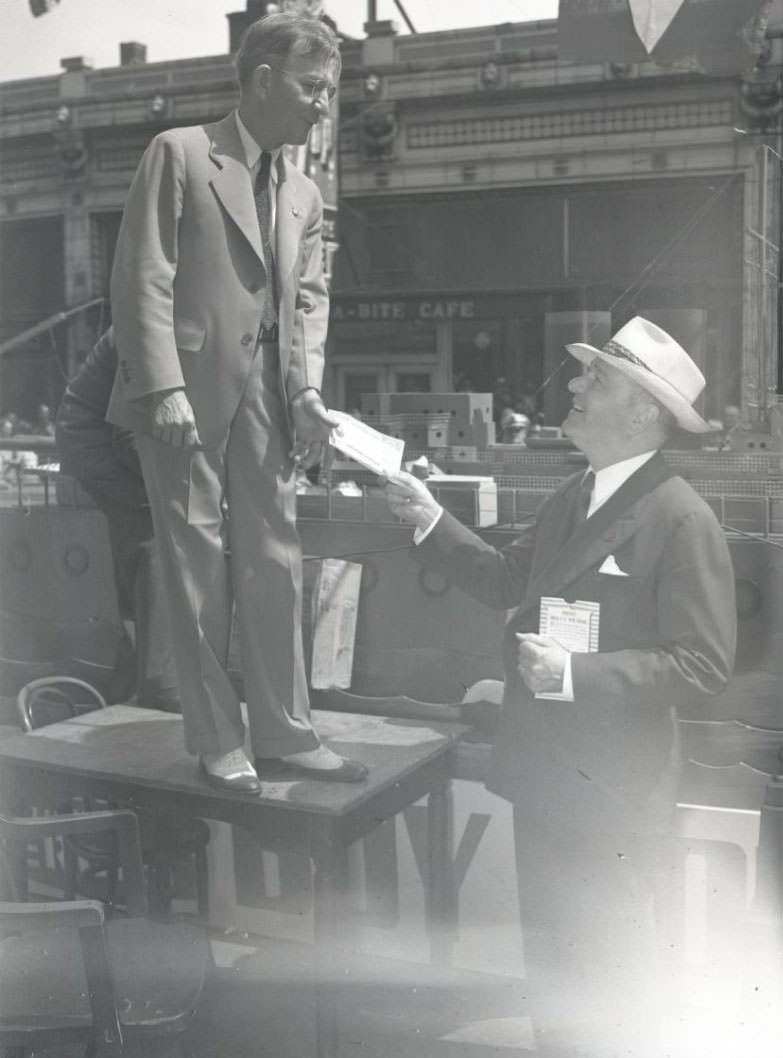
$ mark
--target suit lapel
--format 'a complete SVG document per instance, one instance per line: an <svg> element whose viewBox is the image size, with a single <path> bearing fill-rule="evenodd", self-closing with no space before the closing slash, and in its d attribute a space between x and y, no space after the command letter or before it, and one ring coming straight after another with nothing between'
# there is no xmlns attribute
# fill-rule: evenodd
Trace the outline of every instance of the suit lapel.
<svg viewBox="0 0 783 1058"><path fill-rule="evenodd" d="M533 606L538 607L540 596L561 593L573 581L616 550L634 534L645 512L646 505L639 503L672 474L659 452L633 474L601 508L592 516L561 546L546 556L531 580L518 613L523 613ZM564 503L547 513L546 524L538 529L539 539L543 530L544 539L558 540L556 517L560 519L560 524L568 523L569 506L576 501L579 484L578 477L572 487L563 493Z"/></svg>
<svg viewBox="0 0 783 1058"><path fill-rule="evenodd" d="M296 263L300 244L300 233L306 211L299 197L297 181L290 176L291 163L281 153L278 168L279 179L277 193L277 204L275 231L277 274L280 295Z"/></svg>
<svg viewBox="0 0 783 1058"><path fill-rule="evenodd" d="M254 198L243 147L236 124L236 119L233 112L214 126L214 133L210 148L210 157L218 168L210 182L220 202L247 240L262 263L264 259Z"/></svg>

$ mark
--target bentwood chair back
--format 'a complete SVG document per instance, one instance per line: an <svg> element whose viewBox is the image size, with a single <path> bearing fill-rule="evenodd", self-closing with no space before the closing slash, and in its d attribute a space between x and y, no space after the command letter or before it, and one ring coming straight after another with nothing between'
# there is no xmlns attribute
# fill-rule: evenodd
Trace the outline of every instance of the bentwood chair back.
<svg viewBox="0 0 783 1058"><path fill-rule="evenodd" d="M207 847L210 837L209 827L203 820L187 816L145 812L138 813L141 829L143 858L147 869L148 896L156 913L171 910L171 878L180 863L193 872L199 916L205 921L209 914ZM16 697L17 711L22 728L28 732L104 707L106 703L100 692L84 680L65 676L46 676L31 681L21 688ZM92 896L103 891L109 903L117 898L117 864L114 843L110 835L101 834L87 838L69 839L64 842L65 898L73 899L77 894ZM78 803L60 806L62 812L119 807L114 805L79 799ZM98 882L97 875L105 877L105 887ZM87 865L84 871L79 870L79 863Z"/></svg>
<svg viewBox="0 0 783 1058"><path fill-rule="evenodd" d="M152 921L146 917L147 904L137 818L130 810L35 818L0 818L0 859L5 863L4 901L0 903L0 1053L36 1053L39 1047L66 1047L80 1041L94 1058L122 1058L131 1052L148 1057L179 1054L182 1035L195 1016L210 958L207 938L201 927L178 921ZM22 902L14 891L15 859L26 854L27 843L52 838L93 838L98 834L114 836L123 873L127 911L115 917L98 901Z"/></svg>

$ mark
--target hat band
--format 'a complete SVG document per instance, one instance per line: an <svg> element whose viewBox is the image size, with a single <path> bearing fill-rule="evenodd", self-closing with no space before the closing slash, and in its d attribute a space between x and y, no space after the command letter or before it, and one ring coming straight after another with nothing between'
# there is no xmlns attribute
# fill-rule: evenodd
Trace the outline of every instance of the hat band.
<svg viewBox="0 0 783 1058"><path fill-rule="evenodd" d="M603 346L602 351L608 354L628 361L640 367L653 374L655 373L644 361L633 353L623 345L611 339Z"/></svg>
<svg viewBox="0 0 783 1058"><path fill-rule="evenodd" d="M689 398L676 386L653 369L644 361L633 353L626 347L611 338L602 348L602 352L610 356L625 360L641 368L666 385L680 398L692 406L694 401Z"/></svg>

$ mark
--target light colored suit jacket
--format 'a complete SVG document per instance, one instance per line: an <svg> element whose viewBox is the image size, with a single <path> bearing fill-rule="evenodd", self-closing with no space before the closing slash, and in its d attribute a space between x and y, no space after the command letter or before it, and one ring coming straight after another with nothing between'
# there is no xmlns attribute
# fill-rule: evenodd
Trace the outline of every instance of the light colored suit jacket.
<svg viewBox="0 0 783 1058"><path fill-rule="evenodd" d="M666 809L678 758L672 708L697 710L706 697L724 689L733 667L736 633L733 569L724 535L712 511L687 483L669 472L660 454L641 467L569 540L565 539L582 474L573 475L542 505L535 522L511 545L498 552L445 512L436 528L414 552L414 558L446 574L456 584L492 608L512 609L504 635L505 699L488 779L488 787L531 810L607 826L610 818L636 828ZM575 702L535 700L518 674L518 632L537 632L542 595L600 602L599 652L571 656ZM621 574L599 571L610 555Z"/></svg>
<svg viewBox="0 0 783 1058"><path fill-rule="evenodd" d="M112 423L145 432L149 430L149 412L139 398L158 391L184 386L193 407L201 440L207 449L218 445L226 436L243 391L254 354L262 313L266 276L253 192L234 113L214 124L167 130L154 138L144 154L128 194L115 255L111 287L112 312L118 355L118 373L107 416ZM320 388L328 317L328 297L323 278L321 238L322 202L318 188L280 154L275 233L281 376L286 402L303 387Z"/></svg>

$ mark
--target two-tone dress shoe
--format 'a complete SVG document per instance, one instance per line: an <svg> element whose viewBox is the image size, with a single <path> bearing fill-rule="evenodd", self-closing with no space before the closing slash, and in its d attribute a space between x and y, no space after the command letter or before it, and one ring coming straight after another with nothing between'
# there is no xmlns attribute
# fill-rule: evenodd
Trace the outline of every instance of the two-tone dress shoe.
<svg viewBox="0 0 783 1058"><path fill-rule="evenodd" d="M202 754L199 765L208 783L219 790L256 795L260 793L262 788L256 771L241 747L223 754Z"/></svg>
<svg viewBox="0 0 783 1058"><path fill-rule="evenodd" d="M340 782L357 782L364 781L369 774L368 769L363 763L347 758L342 758L341 762L337 767L329 768L310 767L305 764L287 760L280 760L281 774L298 778L305 778L317 781Z"/></svg>
<svg viewBox="0 0 783 1058"><path fill-rule="evenodd" d="M368 777L368 768L362 763L340 756L323 744L315 749L291 754L275 760L272 768L275 778L305 778L317 781L340 782L360 782ZM263 759L255 762L263 773L265 763Z"/></svg>

